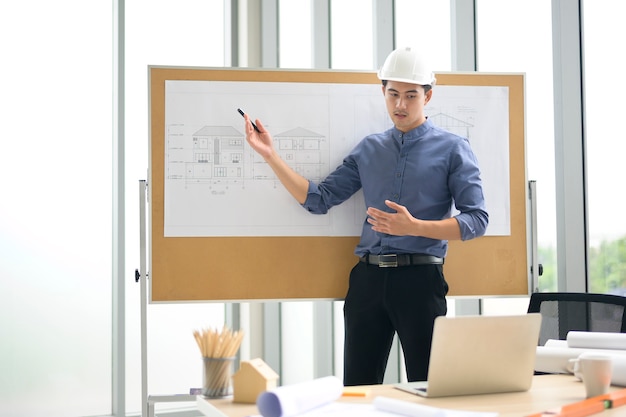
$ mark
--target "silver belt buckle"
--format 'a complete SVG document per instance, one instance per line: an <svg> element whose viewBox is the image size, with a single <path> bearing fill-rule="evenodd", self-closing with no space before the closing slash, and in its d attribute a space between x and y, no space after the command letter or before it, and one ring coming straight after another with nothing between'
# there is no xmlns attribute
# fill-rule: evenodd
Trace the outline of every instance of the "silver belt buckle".
<svg viewBox="0 0 626 417"><path fill-rule="evenodd" d="M386 255L379 255L379 259L378 266L381 267L397 267L398 265L397 255L395 254L388 254Z"/></svg>

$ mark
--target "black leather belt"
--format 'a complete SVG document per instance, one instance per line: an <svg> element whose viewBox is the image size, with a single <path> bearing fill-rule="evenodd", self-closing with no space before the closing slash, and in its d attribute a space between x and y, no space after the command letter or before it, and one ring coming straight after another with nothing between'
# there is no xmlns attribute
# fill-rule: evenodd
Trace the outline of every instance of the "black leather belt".
<svg viewBox="0 0 626 417"><path fill-rule="evenodd" d="M360 258L360 261L365 263L382 267L394 267L415 265L436 264L443 264L445 259L430 255L408 254L396 254L374 255L370 254Z"/></svg>

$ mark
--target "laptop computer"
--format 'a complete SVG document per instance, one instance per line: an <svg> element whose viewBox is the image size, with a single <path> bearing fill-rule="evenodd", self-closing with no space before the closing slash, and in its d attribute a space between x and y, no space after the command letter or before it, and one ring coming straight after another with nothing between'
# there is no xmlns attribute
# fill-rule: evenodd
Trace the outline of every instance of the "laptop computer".
<svg viewBox="0 0 626 417"><path fill-rule="evenodd" d="M524 391L530 388L532 381L541 320L539 312L521 315L501 316L479 316L439 317L435 319L427 381L394 384L395 388L426 397L437 397Z"/></svg>

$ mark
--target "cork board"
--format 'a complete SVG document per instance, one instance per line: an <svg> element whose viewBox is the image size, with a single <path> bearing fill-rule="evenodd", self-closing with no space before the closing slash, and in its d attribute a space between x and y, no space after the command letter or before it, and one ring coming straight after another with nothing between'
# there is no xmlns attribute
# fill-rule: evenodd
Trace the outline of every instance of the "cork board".
<svg viewBox="0 0 626 417"><path fill-rule="evenodd" d="M374 72L257 70L180 67L149 67L150 140L149 195L149 278L151 302L235 301L258 300L342 300L347 291L349 271L358 260L353 253L359 236L337 237L164 237L164 200L165 80L176 80L315 83L381 84ZM438 73L438 85L480 86L507 86L509 94L510 236L486 236L466 242L451 241L444 269L445 276L450 285L450 296L528 295L529 267L527 241L527 188L525 156L524 74Z"/></svg>

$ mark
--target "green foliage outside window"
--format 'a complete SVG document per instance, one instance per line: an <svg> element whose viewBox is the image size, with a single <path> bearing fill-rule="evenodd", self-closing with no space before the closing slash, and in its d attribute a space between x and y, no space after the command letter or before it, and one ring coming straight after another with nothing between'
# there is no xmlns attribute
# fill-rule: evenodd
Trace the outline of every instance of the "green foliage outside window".
<svg viewBox="0 0 626 417"><path fill-rule="evenodd" d="M556 248L552 247L538 247L538 263L543 266L543 272L539 279L539 292L552 292L557 291L557 280L556 267L557 263Z"/></svg>
<svg viewBox="0 0 626 417"><path fill-rule="evenodd" d="M589 292L600 293L605 293L621 295L626 295L626 236L620 239L612 241L603 241L598 248L590 247L589 252Z"/></svg>
<svg viewBox="0 0 626 417"><path fill-rule="evenodd" d="M589 247L589 292L614 294L626 296L626 237L611 241L604 241L597 247ZM552 247L538 247L538 261L543 267L543 273L539 279L539 291L544 292L553 291L557 291L557 275L556 267L557 263L556 248Z"/></svg>

